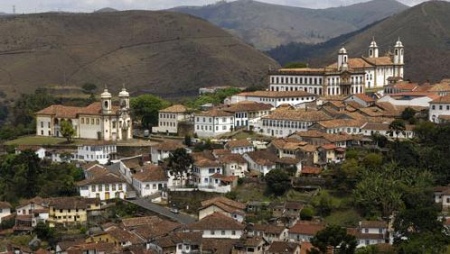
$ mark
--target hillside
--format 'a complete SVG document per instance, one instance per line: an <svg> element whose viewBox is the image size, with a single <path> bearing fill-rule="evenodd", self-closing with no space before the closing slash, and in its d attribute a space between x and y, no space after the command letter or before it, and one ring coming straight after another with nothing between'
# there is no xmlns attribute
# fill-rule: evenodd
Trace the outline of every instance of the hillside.
<svg viewBox="0 0 450 254"><path fill-rule="evenodd" d="M178 7L170 10L186 13L203 18L221 27L226 29L259 49L266 50L284 44L292 42L313 43L317 43L322 42L334 37L357 30L367 25L392 15L406 9L406 6L393 0L373 0L368 2L342 7L323 9L314 9L268 4L250 0L240 0L231 2L220 1L217 4L200 7Z"/></svg>
<svg viewBox="0 0 450 254"><path fill-rule="evenodd" d="M279 66L276 62L223 30L203 20L184 14L169 12L130 11L126 12L105 12L88 14L51 13L0 17L0 87L11 98L22 92L32 92L38 87L57 84L63 87L80 86L87 82L97 83L102 88L105 84L114 92L119 90L124 83L131 92L152 92L162 96L183 96L196 94L198 87L221 85L248 86L262 83L268 68Z"/></svg>
<svg viewBox="0 0 450 254"><path fill-rule="evenodd" d="M288 46L278 48L268 52L273 58L286 62L295 61L309 62L311 66L322 66L333 62L337 60L337 50L344 45L350 57L355 57L363 55L367 55L367 50L371 40L374 36L380 50L380 55L391 49L398 38L400 37L405 48L405 78L413 80L415 82L423 82L427 80L434 81L438 81L445 77L450 77L448 66L450 66L450 15L450 3L442 1L432 1L422 3L403 12L352 34L344 35L329 41L320 45L313 46L297 45L292 44Z"/></svg>

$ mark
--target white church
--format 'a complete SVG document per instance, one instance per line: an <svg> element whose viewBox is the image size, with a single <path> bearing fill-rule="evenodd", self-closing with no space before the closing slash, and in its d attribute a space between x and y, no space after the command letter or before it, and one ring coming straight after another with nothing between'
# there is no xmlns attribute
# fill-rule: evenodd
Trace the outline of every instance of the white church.
<svg viewBox="0 0 450 254"><path fill-rule="evenodd" d="M36 135L43 136L62 137L60 129L60 125L62 121L69 121L72 125L75 131L74 138L93 139L107 141L116 141L132 139L132 121L130 115L130 101L129 94L124 87L119 94L119 105L113 105L111 93L105 88L101 96L101 101L93 103L85 107L78 107L59 105L52 105L36 113Z"/></svg>
<svg viewBox="0 0 450 254"><path fill-rule="evenodd" d="M388 84L390 79L402 79L404 72L404 48L402 43L399 38L394 46L394 53L390 52L383 56L379 56L379 50L374 38L368 47L368 55L356 58L349 58L347 51L343 46L339 51L337 62L330 65L324 68L284 68L269 72L270 91L303 91L316 94L320 96L346 95L363 93L368 89L381 89Z"/></svg>

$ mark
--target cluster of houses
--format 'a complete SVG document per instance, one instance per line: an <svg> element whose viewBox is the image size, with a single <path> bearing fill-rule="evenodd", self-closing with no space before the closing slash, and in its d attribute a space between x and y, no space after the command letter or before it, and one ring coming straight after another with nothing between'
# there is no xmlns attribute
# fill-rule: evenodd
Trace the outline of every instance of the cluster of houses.
<svg viewBox="0 0 450 254"><path fill-rule="evenodd" d="M312 247L310 240L319 231L326 227L325 223L318 221L308 221L300 220L300 213L304 205L299 202L288 202L265 205L260 202L252 202L245 204L220 196L201 201L201 205L198 211L198 221L191 223L183 224L155 216L150 216L123 218L115 222L100 222L94 218L104 215L109 207L96 198L69 197L44 199L37 197L29 200L25 200L16 208L15 225L13 230L17 232L28 232L40 222L48 222L50 226L94 225L91 221L96 221L95 226L90 227L86 235L60 240L56 246L57 253L137 253L166 253L298 253L304 253ZM387 245L392 243L392 236L389 225L384 221L361 221L357 227L347 229L348 233L353 235L357 238L359 247L375 244ZM259 209L268 209L274 219L272 224L250 223L245 223L245 219ZM28 253L25 246L9 246L16 253ZM11 207L7 204L0 203L2 211Z"/></svg>

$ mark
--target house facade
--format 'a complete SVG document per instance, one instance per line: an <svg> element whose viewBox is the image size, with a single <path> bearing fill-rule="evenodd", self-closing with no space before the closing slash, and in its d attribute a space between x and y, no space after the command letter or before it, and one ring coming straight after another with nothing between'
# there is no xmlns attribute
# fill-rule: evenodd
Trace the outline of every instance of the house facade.
<svg viewBox="0 0 450 254"><path fill-rule="evenodd" d="M182 121L186 121L189 117L188 111L186 107L182 105L177 104L161 110L159 111L158 126L152 128L152 132L157 132L170 134L174 134L178 133L178 124Z"/></svg>
<svg viewBox="0 0 450 254"><path fill-rule="evenodd" d="M96 144L91 144L79 145L77 148L77 152L75 156L75 159L80 161L91 162L97 161L100 164L105 164L111 159L113 159L111 155L117 153L117 148L116 144L112 143L98 143Z"/></svg>
<svg viewBox="0 0 450 254"><path fill-rule="evenodd" d="M161 166L153 165L146 165L141 168L141 170L133 175L132 178L133 179L132 184L134 188L137 192L140 197L146 197L159 192L167 188L168 178L167 174Z"/></svg>
<svg viewBox="0 0 450 254"><path fill-rule="evenodd" d="M194 114L195 132L199 137L213 137L234 130L234 115L235 114L216 109L211 110L197 113Z"/></svg>

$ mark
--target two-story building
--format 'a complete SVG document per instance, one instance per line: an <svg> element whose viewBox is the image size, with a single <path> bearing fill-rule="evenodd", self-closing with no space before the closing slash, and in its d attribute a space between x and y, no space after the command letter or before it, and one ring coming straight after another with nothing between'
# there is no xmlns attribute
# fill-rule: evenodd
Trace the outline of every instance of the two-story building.
<svg viewBox="0 0 450 254"><path fill-rule="evenodd" d="M323 112L310 109L302 109L282 108L276 110L270 115L261 118L260 133L267 136L280 137L285 137L293 133L300 131L307 131L311 125L320 121L329 120L333 118Z"/></svg>
<svg viewBox="0 0 450 254"><path fill-rule="evenodd" d="M125 199L127 191L127 183L125 179L118 175L112 172L110 172L105 168L97 167L90 170L90 174L89 177L77 183L78 188L80 196L88 198L97 198L101 200L107 200L116 198Z"/></svg>
<svg viewBox="0 0 450 254"><path fill-rule="evenodd" d="M450 94L440 97L439 97L429 102L429 120L432 122L437 123L448 122L450 119Z"/></svg>
<svg viewBox="0 0 450 254"><path fill-rule="evenodd" d="M167 188L168 177L166 172L161 166L153 165L144 165L141 169L132 176L132 184L134 188L137 192L140 197L146 197L159 192Z"/></svg>
<svg viewBox="0 0 450 254"><path fill-rule="evenodd" d="M197 113L194 114L195 132L199 137L212 137L229 132L234 130L234 114L232 113L226 112L222 110L214 109Z"/></svg>
<svg viewBox="0 0 450 254"><path fill-rule="evenodd" d="M57 198L51 198L47 200L48 204L49 214L48 222L50 227L54 227L58 224L63 225L85 224L87 222L89 214L97 211L98 212L101 208L100 199L96 198L70 197L59 197Z"/></svg>
<svg viewBox="0 0 450 254"><path fill-rule="evenodd" d="M106 143L100 142L98 143L86 144L82 145L78 145L76 154L74 159L81 161L87 162L91 162L96 161L101 164L106 164L110 159L114 159L114 157L117 152L117 147L115 143Z"/></svg>
<svg viewBox="0 0 450 254"><path fill-rule="evenodd" d="M253 145L249 140L245 139L241 139L237 140L231 140L226 143L224 147L229 150L232 152L230 153L238 154L242 154L254 151L254 147Z"/></svg>
<svg viewBox="0 0 450 254"><path fill-rule="evenodd" d="M255 102L251 101L244 101L229 105L222 108L225 112L234 113L234 125L235 129L242 128L253 129L255 125L256 120L265 115L269 115L273 107L271 104Z"/></svg>
<svg viewBox="0 0 450 254"><path fill-rule="evenodd" d="M215 212L203 218L197 222L187 225L183 231L186 232L202 232L202 238L232 239L237 239L241 238L245 229L245 225L219 212Z"/></svg>
<svg viewBox="0 0 450 254"><path fill-rule="evenodd" d="M178 126L179 122L185 121L189 119L189 113L186 107L180 104L176 104L164 109L159 111L158 126L152 128L152 132L157 132L169 134L174 134L178 133Z"/></svg>
<svg viewBox="0 0 450 254"><path fill-rule="evenodd" d="M263 91L245 92L234 95L224 102L227 104L232 104L239 103L245 101L249 101L261 103L268 104L272 105L272 107L278 107L282 105L287 105L299 107L305 107L306 104L316 101L317 95L310 92L306 92L302 90L292 91Z"/></svg>
<svg viewBox="0 0 450 254"><path fill-rule="evenodd" d="M387 222L383 221L360 221L357 231L356 237L358 241L358 247L362 247L366 246L389 242L388 237L389 239L388 232L388 226Z"/></svg>

